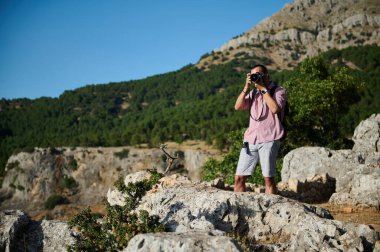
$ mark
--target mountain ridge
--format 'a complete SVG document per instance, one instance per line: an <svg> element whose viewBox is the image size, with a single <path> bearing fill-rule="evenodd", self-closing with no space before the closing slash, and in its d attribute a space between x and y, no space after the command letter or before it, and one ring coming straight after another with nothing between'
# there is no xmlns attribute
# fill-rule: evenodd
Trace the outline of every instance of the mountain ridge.
<svg viewBox="0 0 380 252"><path fill-rule="evenodd" d="M265 62L270 69L291 69L304 59L308 57L313 57L320 53L334 48L339 49L343 49L352 46L374 44L380 45L380 7L375 0L350 0L346 1L328 0L297 0L292 3L286 4L283 9L271 16L266 18L243 34L228 41L220 47L215 49L211 54L204 57L197 63L197 67L207 69L209 65L225 63L236 57L249 57L268 58Z"/></svg>

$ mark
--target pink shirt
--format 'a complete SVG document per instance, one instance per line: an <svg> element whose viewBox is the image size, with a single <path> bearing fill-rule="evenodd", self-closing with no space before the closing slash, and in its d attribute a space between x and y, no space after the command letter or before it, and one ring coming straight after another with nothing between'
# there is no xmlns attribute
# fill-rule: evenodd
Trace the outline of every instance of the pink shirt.
<svg viewBox="0 0 380 252"><path fill-rule="evenodd" d="M286 101L286 93L284 88L278 86L275 91L273 98L277 103L281 110L281 112L277 114L273 114L265 102L262 95L258 90L252 98L253 93L253 89L245 98L244 107L248 110L250 101L249 102L249 97L251 97L252 106L251 107L249 127L244 134L244 141L249 143L254 144L262 143L280 139L284 136L284 129L281 122L281 119L284 115L284 109ZM271 81L269 88L274 84Z"/></svg>

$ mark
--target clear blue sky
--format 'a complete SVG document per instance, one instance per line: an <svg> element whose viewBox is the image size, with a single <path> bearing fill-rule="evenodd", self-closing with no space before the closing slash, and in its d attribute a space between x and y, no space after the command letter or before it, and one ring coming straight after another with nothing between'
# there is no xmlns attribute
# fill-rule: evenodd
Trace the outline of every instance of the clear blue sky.
<svg viewBox="0 0 380 252"><path fill-rule="evenodd" d="M215 49L234 37L248 30L267 17L277 12L292 0L165 0L25 0L0 0L0 98L12 99L25 97L33 99L43 96L57 97L66 90L70 90L90 84L100 84L138 79L179 69L190 63L195 64L202 55Z"/></svg>

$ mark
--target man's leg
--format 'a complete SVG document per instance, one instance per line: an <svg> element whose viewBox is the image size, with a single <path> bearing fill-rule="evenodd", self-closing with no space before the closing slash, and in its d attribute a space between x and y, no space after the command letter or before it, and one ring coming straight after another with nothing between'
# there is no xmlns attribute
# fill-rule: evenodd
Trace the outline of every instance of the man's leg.
<svg viewBox="0 0 380 252"><path fill-rule="evenodd" d="M278 150L280 146L280 141L278 140L274 140L276 141L267 142L260 145L259 149L259 153L261 166L266 188L265 193L269 194L273 194L277 193L276 184L275 185L276 160L278 152Z"/></svg>
<svg viewBox="0 0 380 252"><path fill-rule="evenodd" d="M265 185L266 189L265 187L265 193L268 194L277 194L277 190L276 186L275 179L274 177L264 177Z"/></svg>
<svg viewBox="0 0 380 252"><path fill-rule="evenodd" d="M248 144L245 144L241 150L238 163L237 166L235 176L234 188L234 192L245 192L246 188L245 184L247 177L251 175L253 173L259 158L258 152L254 145L251 145L252 148L250 150Z"/></svg>
<svg viewBox="0 0 380 252"><path fill-rule="evenodd" d="M245 192L246 190L246 186L245 184L247 176L245 176L235 175L234 190L234 192Z"/></svg>

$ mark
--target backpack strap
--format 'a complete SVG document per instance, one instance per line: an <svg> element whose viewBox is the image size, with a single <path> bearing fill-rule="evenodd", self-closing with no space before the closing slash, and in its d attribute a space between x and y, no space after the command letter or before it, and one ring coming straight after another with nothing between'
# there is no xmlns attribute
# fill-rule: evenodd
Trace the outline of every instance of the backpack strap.
<svg viewBox="0 0 380 252"><path fill-rule="evenodd" d="M278 86L274 81L271 89L269 89L269 93L271 97L273 97L276 89L277 89Z"/></svg>
<svg viewBox="0 0 380 252"><path fill-rule="evenodd" d="M254 89L252 92L252 94L249 94L249 108L248 110L251 118L257 121L258 120L261 118L257 119L254 119L251 114L251 109L254 99L255 96L257 92L257 89ZM268 91L271 97L273 97L276 89L277 89L278 85L274 82L272 82L272 86L271 87ZM280 118L281 120L282 122L282 118Z"/></svg>

